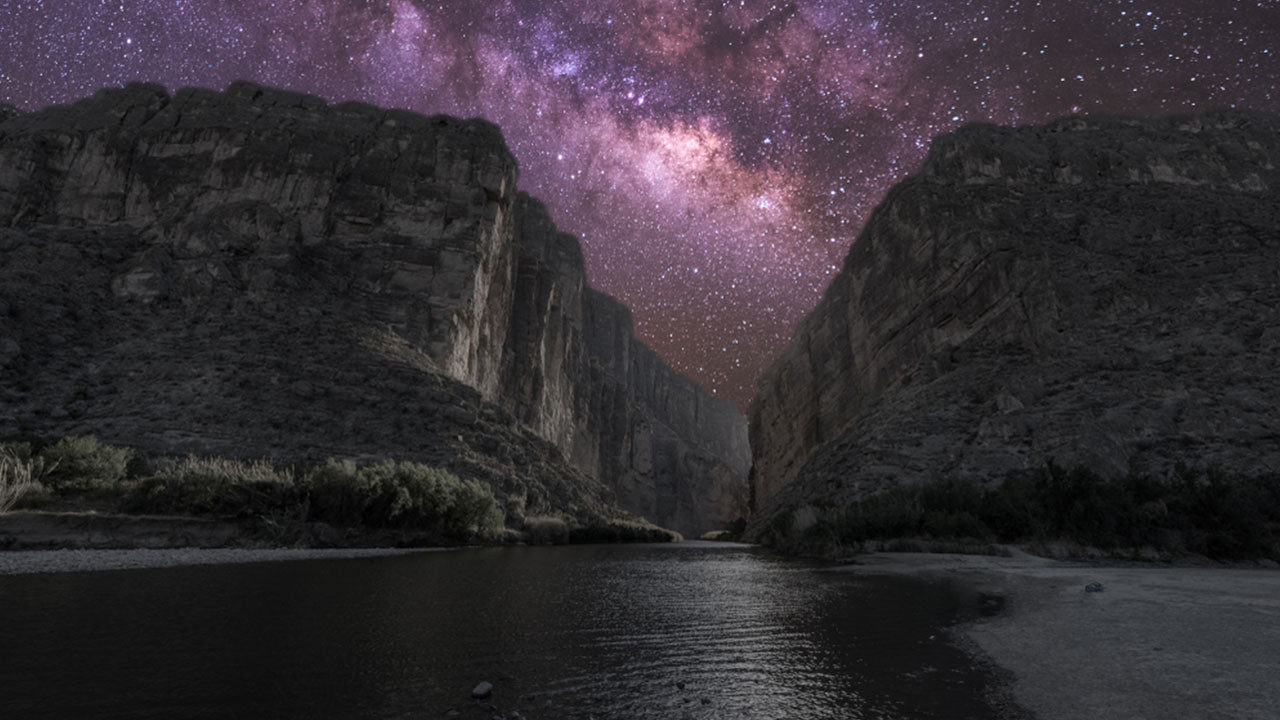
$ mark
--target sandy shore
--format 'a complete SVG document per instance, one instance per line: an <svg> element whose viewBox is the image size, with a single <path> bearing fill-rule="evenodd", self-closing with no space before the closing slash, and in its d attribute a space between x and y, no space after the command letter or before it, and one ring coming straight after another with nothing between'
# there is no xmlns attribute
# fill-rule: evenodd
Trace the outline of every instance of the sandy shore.
<svg viewBox="0 0 1280 720"><path fill-rule="evenodd" d="M437 548L417 549L378 548L372 549L217 549L177 548L173 549L94 550L80 549L12 551L0 551L0 575L117 570L215 564L371 557L442 550Z"/></svg>
<svg viewBox="0 0 1280 720"><path fill-rule="evenodd" d="M1188 719L1275 720L1280 717L1280 570L1157 566L1120 567L1055 561L1020 553L1010 558L978 556L882 553L868 556L841 571L961 580L983 593L1005 597L1004 612L962 626L958 630L994 662L1012 672L1014 699L1042 720L1087 718L1091 720ZM1085 592L1086 584L1102 582L1103 592Z"/></svg>

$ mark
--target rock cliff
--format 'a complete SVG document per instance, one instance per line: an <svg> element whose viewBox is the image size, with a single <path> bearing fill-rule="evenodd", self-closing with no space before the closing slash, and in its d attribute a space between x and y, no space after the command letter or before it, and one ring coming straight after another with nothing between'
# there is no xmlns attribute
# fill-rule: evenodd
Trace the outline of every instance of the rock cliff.
<svg viewBox="0 0 1280 720"><path fill-rule="evenodd" d="M1178 462L1250 473L1280 470L1280 170L1280 117L1259 113L1219 112L1155 120L1071 117L1042 127L969 126L935 141L920 172L892 189L860 235L817 309L801 323L788 350L761 379L750 418L754 531L762 535L780 512L799 507L838 507L888 485L945 477L991 480L1052 461L1065 466L1084 465L1108 477L1133 472L1163 474Z"/></svg>
<svg viewBox="0 0 1280 720"><path fill-rule="evenodd" d="M434 117L352 103L330 106L316 98L239 83L223 93L135 84L70 105L26 114L0 107L0 320L0 437L22 431L51 436L89 432L154 453L210 453L306 460L335 456L419 458L492 482L515 520L526 513L608 514L612 505L688 533L717 527L743 514L748 453L744 418L706 395L635 341L626 309L588 287L577 241L557 231L540 204L516 191L517 165L496 127L482 121Z"/></svg>
<svg viewBox="0 0 1280 720"><path fill-rule="evenodd" d="M634 338L631 312L616 300L587 286L580 247L574 237L558 231L539 202L521 193L516 206L518 246L512 320L503 365L500 401L522 422L563 449L574 465L603 480L616 491L620 506L684 532L723 526L745 515L750 454L745 419L731 404L705 394L693 381L673 371L652 350Z"/></svg>

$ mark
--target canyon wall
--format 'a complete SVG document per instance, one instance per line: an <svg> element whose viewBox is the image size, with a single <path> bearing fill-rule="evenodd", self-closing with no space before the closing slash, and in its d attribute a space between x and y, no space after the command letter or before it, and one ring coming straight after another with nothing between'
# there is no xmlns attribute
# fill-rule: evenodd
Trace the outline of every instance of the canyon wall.
<svg viewBox="0 0 1280 720"><path fill-rule="evenodd" d="M557 230L540 202L521 193L516 204L518 251L510 333L506 346L500 402L522 422L563 449L574 465L600 478L617 491L620 506L685 532L724 526L746 514L746 478L750 460L745 418L729 403L708 395L690 379L675 372L648 347L634 338L632 316L624 304L587 286L580 246L575 238Z"/></svg>
<svg viewBox="0 0 1280 720"><path fill-rule="evenodd" d="M1280 470L1280 220L1280 118L1266 113L1226 112L1158 119L1072 117L1041 127L968 126L935 140L920 172L892 189L859 236L819 306L801 323L789 348L760 381L751 414L753 533L788 532L782 514L798 508L838 508L890 485L949 477L991 481L1053 461L1062 466L1086 466L1105 476L1168 473L1177 462L1250 474Z"/></svg>
<svg viewBox="0 0 1280 720"><path fill-rule="evenodd" d="M299 459L397 457L435 462L492 482L515 520L527 513L607 514L613 506L689 533L714 528L744 514L747 455L745 419L667 367L633 337L628 313L588 287L577 241L557 231L540 204L516 191L517 165L496 127L481 120L429 117L350 102L331 106L315 98L238 82L224 93L136 84L70 105L28 113L0 107L0 325L0 436L23 432L52 436L87 432L164 455L189 452Z"/></svg>

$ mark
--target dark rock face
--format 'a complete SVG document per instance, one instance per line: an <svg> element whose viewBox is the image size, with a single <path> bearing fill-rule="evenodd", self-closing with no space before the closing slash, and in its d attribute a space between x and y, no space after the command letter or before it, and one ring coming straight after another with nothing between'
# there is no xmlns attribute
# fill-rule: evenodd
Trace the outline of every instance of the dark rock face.
<svg viewBox="0 0 1280 720"><path fill-rule="evenodd" d="M616 490L620 506L688 533L726 524L746 514L746 479L750 458L745 419L728 403L707 395L691 380L674 372L651 349L634 339L631 312L615 299L587 287L580 248L574 237L557 231L539 202L521 194L516 206L519 243L512 322L503 369L502 403L524 423L565 450L572 462Z"/></svg>
<svg viewBox="0 0 1280 720"><path fill-rule="evenodd" d="M22 431L51 435L91 432L156 453L190 452L310 460L333 456L385 456L430 461L493 482L514 517L536 512L607 513L611 504L689 533L716 526L743 514L747 458L745 420L663 365L597 351L597 334L627 337L609 350L642 356L625 313L597 324L593 308L614 303L588 288L576 239L558 232L538 203L516 192L517 165L496 127L481 121L425 116L350 103L330 107L314 98L237 83L225 93L187 89L171 97L157 86L134 85L67 106L30 113L0 111L0 258L0 436ZM642 427L657 427L647 445L671 450L668 465L644 464L637 435Z"/></svg>
<svg viewBox="0 0 1280 720"><path fill-rule="evenodd" d="M1085 465L1105 475L1166 472L1179 461L1249 473L1280 470L1280 185L1280 119L1274 115L1224 112L1161 120L1069 118L1050 125L1015 129L972 126L936 140L921 172L893 189L873 215L817 309L801 324L790 348L761 380L752 414L754 528L781 527L772 518L789 509L839 507L882 487L940 477L994 479L1053 460L1063 466Z"/></svg>

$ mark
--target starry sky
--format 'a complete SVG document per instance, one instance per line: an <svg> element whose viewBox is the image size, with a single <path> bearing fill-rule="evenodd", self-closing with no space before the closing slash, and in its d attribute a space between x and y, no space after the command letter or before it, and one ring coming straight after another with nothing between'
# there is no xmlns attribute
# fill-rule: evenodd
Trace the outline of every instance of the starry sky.
<svg viewBox="0 0 1280 720"><path fill-rule="evenodd" d="M1164 114L1227 107L1280 110L1280 0L936 0L727 0L0 0L0 101L30 110L133 80L222 89L238 78L315 94L333 101L352 99L426 112L485 117L499 124L521 165L521 187L546 201L559 227L581 237L591 283L632 307L638 336L710 391L746 408L758 376L785 347L798 320L816 304L871 210L891 185L917 169L932 137L967 122L1036 123L1073 113Z"/></svg>

